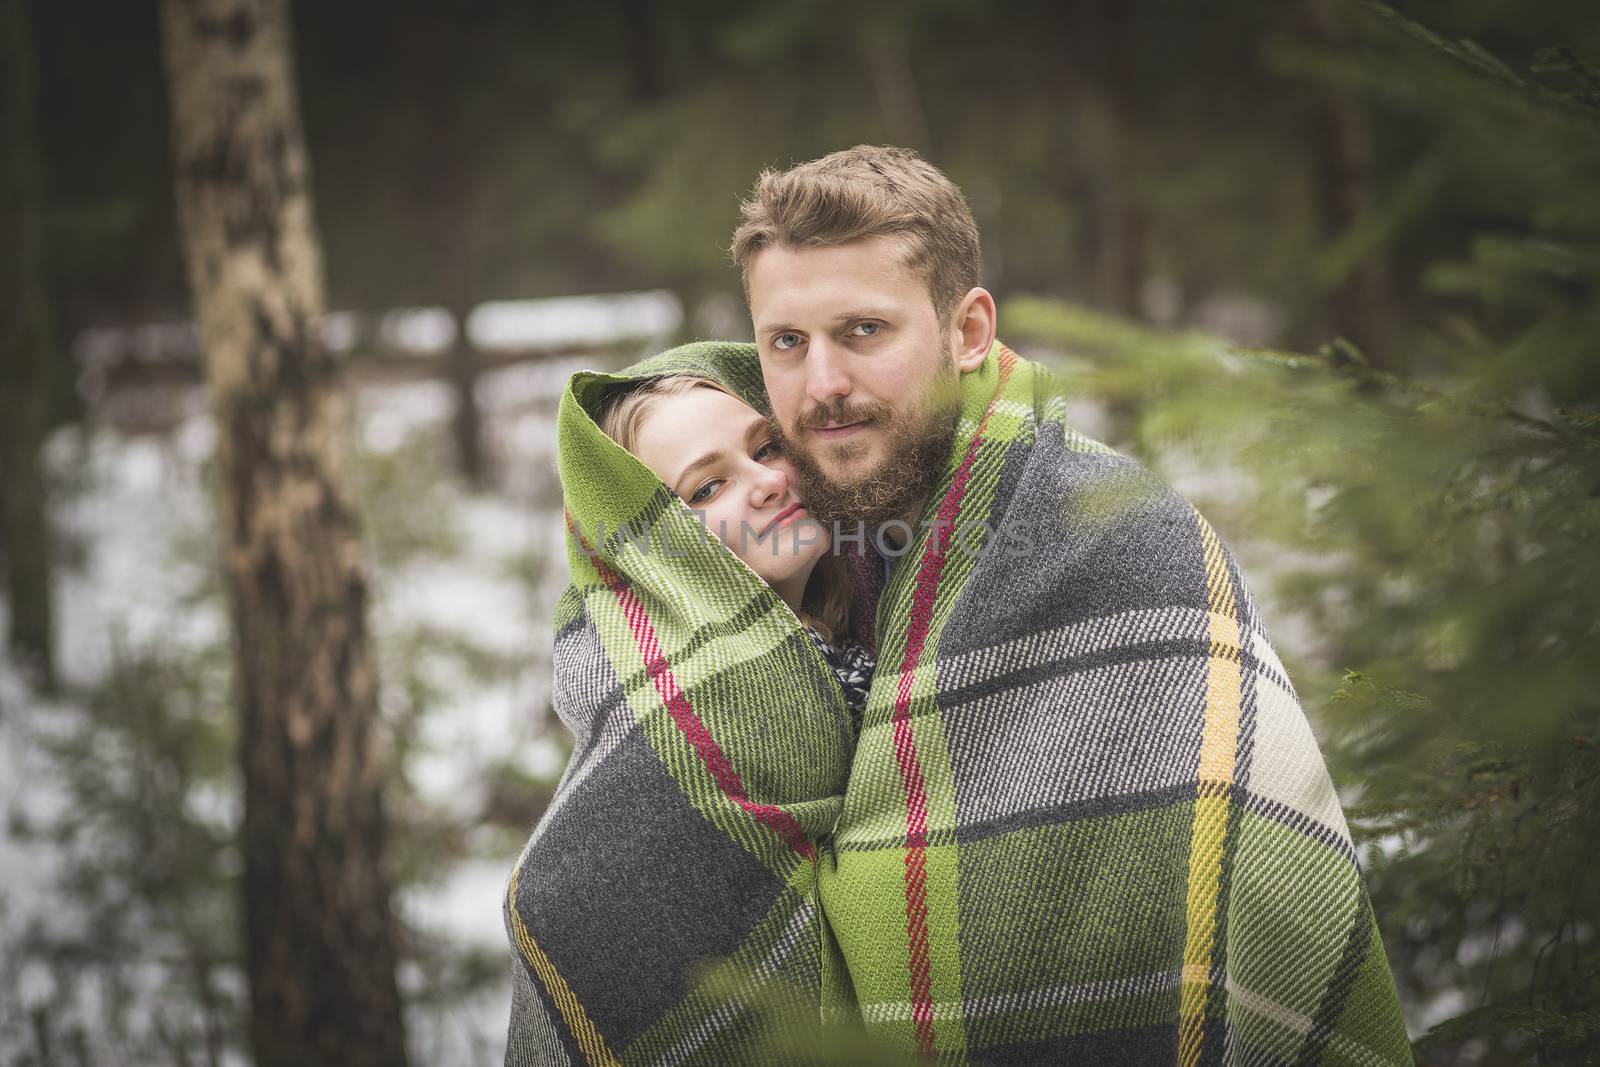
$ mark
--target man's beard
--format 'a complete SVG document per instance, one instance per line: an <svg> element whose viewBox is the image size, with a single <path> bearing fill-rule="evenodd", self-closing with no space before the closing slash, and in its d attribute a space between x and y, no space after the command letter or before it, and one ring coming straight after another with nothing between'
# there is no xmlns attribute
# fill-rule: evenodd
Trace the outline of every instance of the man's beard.
<svg viewBox="0 0 1600 1067"><path fill-rule="evenodd" d="M902 418L897 419L888 404L880 401L851 405L844 397L827 407L815 407L796 419L795 436L810 428L863 421L886 431L887 453L875 467L858 473L847 481L836 481L824 473L813 452L800 445L785 427L776 428L783 448L796 471L801 492L812 517L826 524L860 522L874 527L895 518L916 520L909 512L924 501L941 477L953 442L959 417L959 374L950 358L944 362L947 373L932 380ZM866 449L864 444L851 439L837 444L820 443L816 450L846 460Z"/></svg>

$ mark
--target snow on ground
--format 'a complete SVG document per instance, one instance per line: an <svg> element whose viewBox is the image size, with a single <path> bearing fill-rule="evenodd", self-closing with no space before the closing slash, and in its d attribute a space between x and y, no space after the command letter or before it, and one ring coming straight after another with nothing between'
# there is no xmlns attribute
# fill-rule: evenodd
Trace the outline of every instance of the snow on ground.
<svg viewBox="0 0 1600 1067"><path fill-rule="evenodd" d="M40 721L63 714L58 704L33 700L22 679L8 665L0 671L0 873L0 944L10 947L31 918L53 918L52 889L57 866L52 848L14 834L15 821L26 806L29 815L51 820L61 813L62 798L52 787L43 762L39 735L46 725ZM27 1002L46 994L48 978L40 967L23 964L18 970L19 994ZM7 991L0 986L0 1001ZM8 1051L0 1044L0 1055Z"/></svg>
<svg viewBox="0 0 1600 1067"><path fill-rule="evenodd" d="M20 827L57 817L68 800L40 740L58 731L82 730L86 712L78 700L102 681L118 656L154 645L174 650L222 647L227 641L227 619L210 568L217 557L214 503L205 479L216 436L199 389L179 397L177 425L166 432L133 432L106 426L64 429L50 441L46 456L59 492L54 516L64 550L56 587L61 671L70 696L48 702L32 694L16 667L0 655L0 936L7 960L0 1000L16 993L17 1002L0 1012L0 1061L11 1062L33 1046L26 1021L32 1009L57 996L48 967L13 951L29 928L66 929L73 921L55 890L69 857L59 846L26 839ZM503 469L501 493L472 496L441 478L416 505L442 517L454 551L413 553L397 561L374 563L373 621L379 653L416 629L510 667L476 674L459 654L432 654L426 638L410 667L426 675L443 702L422 714L408 773L421 801L446 818L472 819L481 809L484 767L509 758L525 773L553 781L565 754L544 715L549 683L550 611L565 576L554 454L554 411L564 379L584 361L565 359L515 365L485 375L479 383L487 443ZM510 960L501 918L501 892L514 855L503 836L468 834L469 856L431 881L405 887L396 905L415 929L443 943L505 955L505 984L437 1010L416 1010L410 1019L413 1045L425 1062L444 1066L500 1060L509 1005ZM446 449L451 401L443 383L361 385L354 396L354 439L365 453L379 458L430 438ZM85 988L76 1000L83 1018L96 1018L95 991ZM401 976L411 988L420 976Z"/></svg>
<svg viewBox="0 0 1600 1067"><path fill-rule="evenodd" d="M45 453L55 485L72 485L71 492L57 496L54 517L58 538L81 549L81 565L58 568L55 587L59 616L57 634L62 673L69 683L87 687L104 676L117 642L138 648L158 635L190 647L226 640L226 620L219 604L211 609L178 606L207 579L206 538L214 511L202 483L202 465L213 449L215 434L197 389L185 396L183 419L169 436L62 430L51 439Z"/></svg>

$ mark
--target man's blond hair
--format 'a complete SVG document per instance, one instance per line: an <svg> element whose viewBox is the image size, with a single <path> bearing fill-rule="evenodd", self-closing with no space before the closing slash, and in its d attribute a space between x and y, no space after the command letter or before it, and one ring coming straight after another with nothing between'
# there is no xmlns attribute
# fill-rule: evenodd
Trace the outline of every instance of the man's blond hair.
<svg viewBox="0 0 1600 1067"><path fill-rule="evenodd" d="M943 323L970 289L981 283L981 251L978 227L960 190L940 171L909 149L863 145L837 152L783 171L764 170L741 208L741 222L733 236L731 254L744 279L747 294L751 262L757 253L770 247L802 248L838 245L864 238L893 237L903 243L906 266L927 283L935 311Z"/></svg>

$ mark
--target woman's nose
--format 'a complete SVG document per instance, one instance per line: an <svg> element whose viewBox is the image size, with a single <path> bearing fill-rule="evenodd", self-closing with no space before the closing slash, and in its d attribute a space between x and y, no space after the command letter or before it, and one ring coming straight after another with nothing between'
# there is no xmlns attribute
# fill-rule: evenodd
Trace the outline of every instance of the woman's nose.
<svg viewBox="0 0 1600 1067"><path fill-rule="evenodd" d="M767 503L776 498L780 498L786 492L788 485L788 474L780 464L761 464L753 485L753 503L759 505Z"/></svg>

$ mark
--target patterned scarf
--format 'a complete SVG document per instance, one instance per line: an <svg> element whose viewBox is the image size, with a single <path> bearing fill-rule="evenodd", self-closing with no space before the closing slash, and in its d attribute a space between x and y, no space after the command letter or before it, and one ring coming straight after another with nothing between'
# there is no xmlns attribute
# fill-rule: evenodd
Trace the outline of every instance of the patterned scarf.
<svg viewBox="0 0 1600 1067"><path fill-rule="evenodd" d="M651 473L597 430L590 413L615 381L671 372L712 376L766 411L753 346L703 343L676 349L615 376L575 374L557 417L572 583L557 607L556 708L576 740L571 762L508 883L505 915L517 958L507 1063L732 1063L795 1059L794 1033L852 1017L881 1045L973 1063L1410 1063L1406 1034L1347 828L1314 738L1227 551L1198 513L1140 467L1066 428L1060 391L1045 371L997 345L981 368L963 377L961 422L946 470L871 617L878 663L858 737L833 674L791 611Z"/></svg>

